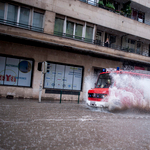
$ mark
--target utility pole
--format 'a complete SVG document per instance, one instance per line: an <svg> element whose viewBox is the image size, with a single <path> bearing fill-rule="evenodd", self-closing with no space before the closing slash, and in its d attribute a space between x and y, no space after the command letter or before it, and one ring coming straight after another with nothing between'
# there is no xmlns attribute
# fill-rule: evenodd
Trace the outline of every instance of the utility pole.
<svg viewBox="0 0 150 150"><path fill-rule="evenodd" d="M43 76L47 71L47 62L46 61L42 62L42 66L41 64L42 69L40 69L42 70L41 75L41 77L39 89L39 103L41 103L41 99L43 86ZM40 71L40 70L39 70L39 71Z"/></svg>

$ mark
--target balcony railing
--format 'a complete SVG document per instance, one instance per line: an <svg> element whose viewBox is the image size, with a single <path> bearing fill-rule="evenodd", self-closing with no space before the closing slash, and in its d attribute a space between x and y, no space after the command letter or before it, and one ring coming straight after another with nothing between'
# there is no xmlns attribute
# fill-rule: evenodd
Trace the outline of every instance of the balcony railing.
<svg viewBox="0 0 150 150"><path fill-rule="evenodd" d="M85 38L83 37L70 34L68 34L60 32L54 31L54 35L57 36L66 38L71 39L78 41L87 43L92 44L99 46L107 47L114 49L119 50L126 52L133 53L145 56L149 56L150 58L150 54L148 49L144 49L140 50L139 49L123 48L123 47L119 45L115 45L114 43L109 44L106 46L105 43L100 41L101 40L96 40ZM7 20L1 19L0 20L0 24L8 25L17 27L30 30L38 32L43 32L43 28L41 28L33 26L28 25L15 22Z"/></svg>
<svg viewBox="0 0 150 150"><path fill-rule="evenodd" d="M0 18L0 24L8 25L17 27L26 29L38 32L43 32L44 31L43 28L40 28L35 26L31 26L26 24L18 23L13 21L5 20Z"/></svg>
<svg viewBox="0 0 150 150"><path fill-rule="evenodd" d="M134 16L128 15L127 15L121 11L110 8L103 5L98 4L100 3L95 2L95 0L78 0L80 1L94 6L99 7L103 9L108 10L115 13L119 14L123 16L134 20L133 17ZM150 20L144 19L144 22L140 22L148 25L150 25ZM135 20L139 22L141 21Z"/></svg>
<svg viewBox="0 0 150 150"><path fill-rule="evenodd" d="M105 44L107 43L102 42L99 40L95 40L89 39L82 37L77 36L69 34L67 34L60 32L54 31L54 35L57 36L63 37L65 38L72 39L78 41L87 43L99 46L111 48L116 50L125 51L123 52L133 53L141 55L150 57L150 54L148 49L140 49L140 50L138 49L123 47L119 45L113 44L115 43L111 43L107 45Z"/></svg>

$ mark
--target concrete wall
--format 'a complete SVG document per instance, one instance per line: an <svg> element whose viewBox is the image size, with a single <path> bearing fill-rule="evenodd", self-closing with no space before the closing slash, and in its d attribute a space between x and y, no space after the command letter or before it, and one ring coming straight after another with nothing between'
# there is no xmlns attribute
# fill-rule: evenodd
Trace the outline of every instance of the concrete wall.
<svg viewBox="0 0 150 150"><path fill-rule="evenodd" d="M61 51L45 48L24 45L15 43L0 41L0 53L2 54L6 54L21 57L33 58L35 61L34 65L33 78L33 87L31 88L3 86L0 86L0 95L5 96L7 95L7 92L14 93L16 98L17 97L32 98L37 98L38 100L39 91L39 87L41 75L41 72L37 70L37 69L38 62L45 61L49 61L63 63L75 65L79 65L84 67L83 86L83 90L81 93L80 99L81 99L85 98L87 90L87 81L88 83L89 81L88 85L93 85L93 83L89 83L91 82L88 77L93 75L93 67L108 68L116 68L117 66L122 67L122 63L120 62L108 60L100 58L94 58L88 55L75 54L75 53ZM45 94L45 90L43 90L42 93L42 98L46 98L59 99L60 95L49 94ZM67 99L68 100L77 100L77 96L69 96L63 95L63 100ZM90 86L88 87L91 88Z"/></svg>
<svg viewBox="0 0 150 150"><path fill-rule="evenodd" d="M125 17L108 11L91 5L84 3L78 0L36 0L32 1L28 0L24 1L25 0L15 0L15 1L23 3L29 5L39 8L49 11L67 16L68 16L81 20L89 22L106 27L130 34L144 38L149 40L150 38L150 33L146 31L150 30L150 26L136 21ZM147 2L148 3L143 2L142 0L140 1L137 0L137 2L138 2L146 6L147 6L147 3L149 4L148 0L146 0Z"/></svg>
<svg viewBox="0 0 150 150"><path fill-rule="evenodd" d="M44 27L44 32L48 34L53 34L54 30L55 19L55 15L57 15L53 12L47 11L45 13L44 22L45 20Z"/></svg>
<svg viewBox="0 0 150 150"><path fill-rule="evenodd" d="M150 1L148 0L130 0L144 6L150 8Z"/></svg>
<svg viewBox="0 0 150 150"><path fill-rule="evenodd" d="M145 14L145 23L149 25L150 25L150 12L149 12Z"/></svg>

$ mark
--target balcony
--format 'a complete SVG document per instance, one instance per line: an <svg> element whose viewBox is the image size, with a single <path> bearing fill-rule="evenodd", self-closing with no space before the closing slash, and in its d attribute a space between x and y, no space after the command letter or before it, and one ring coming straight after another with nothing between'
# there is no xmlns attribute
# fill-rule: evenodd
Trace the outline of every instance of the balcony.
<svg viewBox="0 0 150 150"><path fill-rule="evenodd" d="M127 0L123 0L120 4L120 1L117 2L117 0L112 3L106 2L106 0L104 0L105 2L104 4L103 0L99 0L98 4L96 1L97 0L78 0L80 1L97 7L110 11L119 15L121 15L128 18L132 19L145 24L150 25L149 12L149 8L145 8L147 7L141 5L134 2L131 2L131 5L130 2ZM123 7L127 7L123 5L127 4L129 8L127 9L129 11L126 11L126 9ZM139 8L140 10L140 11L138 10Z"/></svg>
<svg viewBox="0 0 150 150"><path fill-rule="evenodd" d="M69 34L61 33L63 32L56 32L55 30L54 34L55 36L59 36L65 38L74 40L82 42L91 44L103 47L106 47L117 50L129 53L132 53L144 56L150 57L150 54L149 49L142 47L142 45L143 43L139 41L132 40L128 40L127 42L124 41L124 37L121 39L118 40L123 41L122 43L117 45L117 44L111 42L108 44L105 43L107 42L102 42L102 40L96 39L95 40L89 39L82 37L77 36ZM134 43L135 41L136 43L136 44Z"/></svg>

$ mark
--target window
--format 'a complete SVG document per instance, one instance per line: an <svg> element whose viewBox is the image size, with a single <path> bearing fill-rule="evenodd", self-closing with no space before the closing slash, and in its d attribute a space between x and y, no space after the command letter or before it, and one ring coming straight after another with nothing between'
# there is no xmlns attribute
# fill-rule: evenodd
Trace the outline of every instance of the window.
<svg viewBox="0 0 150 150"><path fill-rule="evenodd" d="M144 23L145 14L141 12L138 12L138 21Z"/></svg>
<svg viewBox="0 0 150 150"><path fill-rule="evenodd" d="M30 9L22 7L21 8L20 12L20 16L19 20L20 26L24 26L21 24L29 25L29 21Z"/></svg>
<svg viewBox="0 0 150 150"><path fill-rule="evenodd" d="M0 56L0 85L7 85L16 86L31 87L32 85L32 81L33 65L33 60L29 59L18 58L10 57Z"/></svg>
<svg viewBox="0 0 150 150"><path fill-rule="evenodd" d="M31 11L31 8L17 5L6 3L4 3L0 2L0 22L3 23L4 23L4 19L6 20L5 23L6 24L11 25L28 29L31 29L35 31L39 31L42 32L43 30L43 24L44 12L41 10ZM6 8L5 6L6 4Z"/></svg>
<svg viewBox="0 0 150 150"><path fill-rule="evenodd" d="M128 38L127 36L123 36L122 39L122 50L127 51L125 52L130 52L135 53L135 51L136 41Z"/></svg>
<svg viewBox="0 0 150 150"><path fill-rule="evenodd" d="M88 0L88 4L95 6L96 6L97 2L96 0Z"/></svg>
<svg viewBox="0 0 150 150"><path fill-rule="evenodd" d="M5 3L0 2L0 19L5 19L4 18L4 15ZM0 21L1 21L2 20L0 20Z"/></svg>
<svg viewBox="0 0 150 150"><path fill-rule="evenodd" d="M97 31L96 36L95 44L97 45L101 45L101 40L102 36L101 38L101 32L99 31Z"/></svg>
<svg viewBox="0 0 150 150"><path fill-rule="evenodd" d="M18 7L14 5L8 4L8 9L7 16L7 20L12 22L12 24L16 24L17 20Z"/></svg>
<svg viewBox="0 0 150 150"><path fill-rule="evenodd" d="M139 11L134 9L132 9L132 13L131 18L140 22L144 23L145 15L145 13Z"/></svg>
<svg viewBox="0 0 150 150"><path fill-rule="evenodd" d="M57 17L56 16L55 20L54 35L63 36L61 35L68 37L77 39L82 40L82 34L83 26L81 22L81 25L79 21L77 21L73 20L75 19L69 18L66 22L66 27L64 27L64 21L66 20ZM66 28L66 32L62 30L65 28ZM76 23L77 22L79 23ZM66 33L63 33L64 32Z"/></svg>
<svg viewBox="0 0 150 150"><path fill-rule="evenodd" d="M116 36L114 35L110 35L110 41L111 45L112 43L116 43Z"/></svg>
<svg viewBox="0 0 150 150"><path fill-rule="evenodd" d="M66 32L66 36L69 37L73 37L74 23L69 21L67 21Z"/></svg>
<svg viewBox="0 0 150 150"><path fill-rule="evenodd" d="M108 73L106 74L102 74L100 75L96 85L96 88L109 88L112 83L110 75Z"/></svg>
<svg viewBox="0 0 150 150"><path fill-rule="evenodd" d="M64 64L61 64L51 63L50 62L48 63L49 67L49 73L48 71L45 75L44 88L56 89L73 90L81 91L82 89L82 85L83 71L83 67L79 66L72 66Z"/></svg>
<svg viewBox="0 0 150 150"><path fill-rule="evenodd" d="M149 46L149 52L148 56L150 57L150 43Z"/></svg>
<svg viewBox="0 0 150 150"><path fill-rule="evenodd" d="M92 42L93 30L93 28L88 26L87 25L86 30L85 41L88 42Z"/></svg>
<svg viewBox="0 0 150 150"><path fill-rule="evenodd" d="M43 26L43 14L36 12L34 12L33 17L33 26L35 27L42 28Z"/></svg>
<svg viewBox="0 0 150 150"><path fill-rule="evenodd" d="M82 21L67 17L65 18L64 16L58 15L57 16L55 19L54 34L55 35L59 36L68 37L74 39L81 40L87 42L92 43L93 35L93 27L89 27L92 26L94 25L89 23L88 22L89 26L86 26L86 23ZM86 30L82 30L84 29L86 28Z"/></svg>
<svg viewBox="0 0 150 150"><path fill-rule="evenodd" d="M85 2L88 0L81 0L79 1Z"/></svg>
<svg viewBox="0 0 150 150"><path fill-rule="evenodd" d="M134 54L135 50L135 40L128 39L128 44L129 52L133 52Z"/></svg>
<svg viewBox="0 0 150 150"><path fill-rule="evenodd" d="M81 1L89 4L92 5L96 6L97 2L97 0L79 0Z"/></svg>
<svg viewBox="0 0 150 150"><path fill-rule="evenodd" d="M137 54L141 54L142 48L142 43L138 41L137 44L137 48L136 52Z"/></svg>
<svg viewBox="0 0 150 150"><path fill-rule="evenodd" d="M56 18L55 21L54 33L55 35L59 35L62 36L63 32L63 30L64 20L59 18Z"/></svg>
<svg viewBox="0 0 150 150"><path fill-rule="evenodd" d="M75 38L78 39L82 39L82 33L83 25L77 24L76 25L75 34Z"/></svg>

